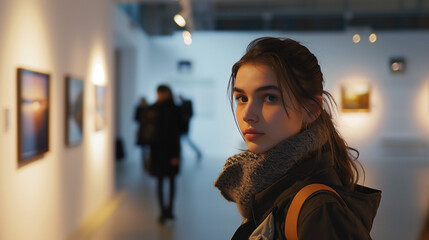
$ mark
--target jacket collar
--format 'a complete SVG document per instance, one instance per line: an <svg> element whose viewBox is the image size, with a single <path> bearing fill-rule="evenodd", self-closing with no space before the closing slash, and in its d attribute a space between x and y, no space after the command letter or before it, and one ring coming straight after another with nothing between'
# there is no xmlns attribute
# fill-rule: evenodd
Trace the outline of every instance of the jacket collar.
<svg viewBox="0 0 429 240"><path fill-rule="evenodd" d="M297 191L303 187L305 183L314 182L320 182L328 184L332 184L342 186L341 182L333 167L333 161L328 153L324 153L321 157L323 159L317 167L315 165L316 157L313 157L305 159L287 174L276 182L264 190L254 195L252 202L252 210L254 222L258 225L264 219L266 214L270 212L275 205L276 199L282 194L293 197ZM319 169L315 170L315 166Z"/></svg>
<svg viewBox="0 0 429 240"><path fill-rule="evenodd" d="M376 189L369 188L357 184L354 189L344 188L336 172L333 167L333 161L329 154L323 154L321 165L317 166L317 170L313 172L314 168L315 158L306 159L299 164L286 175L269 187L255 195L252 201L252 209L253 219L256 225L259 225L272 210L280 203L277 199L283 202L290 201L301 188L308 184L316 182L327 184L336 190L347 204L347 207L360 219L367 230L370 231L381 200L381 191Z"/></svg>

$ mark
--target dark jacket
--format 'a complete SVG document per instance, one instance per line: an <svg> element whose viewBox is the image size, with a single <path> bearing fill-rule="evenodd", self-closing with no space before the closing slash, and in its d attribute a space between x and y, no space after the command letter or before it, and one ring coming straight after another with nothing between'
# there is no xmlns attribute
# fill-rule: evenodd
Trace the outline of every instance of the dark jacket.
<svg viewBox="0 0 429 240"><path fill-rule="evenodd" d="M180 123L181 117L180 110L172 100L157 103L152 107L156 108L158 116L157 117L158 124L157 125L156 135L157 137L155 142L149 145L150 147L150 161L149 172L155 176L173 176L179 173L179 165L174 165L170 162L172 158L180 158Z"/></svg>
<svg viewBox="0 0 429 240"><path fill-rule="evenodd" d="M134 116L134 120L138 123L138 129L136 135L136 145L140 145L143 146L147 144L143 143L141 135L143 130L142 128L144 124L143 120L143 115L145 111L148 107L146 106L138 105L135 110Z"/></svg>
<svg viewBox="0 0 429 240"><path fill-rule="evenodd" d="M184 134L188 134L189 130L190 121L193 115L193 109L192 102L189 100L183 99L181 104L180 107L181 112L182 116L181 123L181 133Z"/></svg>
<svg viewBox="0 0 429 240"><path fill-rule="evenodd" d="M381 191L368 188L358 185L353 190L343 187L339 178L333 167L329 163L329 159L323 162L321 167L310 175L314 166L314 159L308 159L292 170L288 174L266 189L254 196L252 203L253 218L249 221L239 227L232 239L248 239L253 230L264 221L264 219L272 213L274 218L274 224L275 228L274 239L287 239L284 235L285 218L290 204L296 193L305 186L312 183L322 183L328 185L338 192L346 203L348 207L343 206L340 201L333 193L327 192L323 192L315 195L306 201L301 210L298 220L298 235L300 240L317 239L342 240L357 239L355 240L371 239L369 234L381 199ZM329 158L325 153L324 158Z"/></svg>

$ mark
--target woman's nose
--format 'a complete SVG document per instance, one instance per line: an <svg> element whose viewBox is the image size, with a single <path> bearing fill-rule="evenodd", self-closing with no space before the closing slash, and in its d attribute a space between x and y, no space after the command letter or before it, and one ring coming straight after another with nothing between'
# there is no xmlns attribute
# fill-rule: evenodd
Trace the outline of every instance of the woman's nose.
<svg viewBox="0 0 429 240"><path fill-rule="evenodd" d="M250 123L254 123L258 122L259 118L257 112L257 108L256 104L252 101L249 101L246 105L246 106L243 113L243 120L246 122Z"/></svg>

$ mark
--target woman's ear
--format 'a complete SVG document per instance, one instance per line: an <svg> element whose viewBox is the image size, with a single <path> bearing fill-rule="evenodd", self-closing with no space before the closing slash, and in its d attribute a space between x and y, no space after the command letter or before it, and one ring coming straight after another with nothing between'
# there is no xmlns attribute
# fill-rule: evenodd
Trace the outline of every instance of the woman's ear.
<svg viewBox="0 0 429 240"><path fill-rule="evenodd" d="M307 112L304 108L303 117L303 122L309 124L316 120L320 115L321 113L323 101L322 96L316 96L315 99L317 101L310 100L307 108Z"/></svg>

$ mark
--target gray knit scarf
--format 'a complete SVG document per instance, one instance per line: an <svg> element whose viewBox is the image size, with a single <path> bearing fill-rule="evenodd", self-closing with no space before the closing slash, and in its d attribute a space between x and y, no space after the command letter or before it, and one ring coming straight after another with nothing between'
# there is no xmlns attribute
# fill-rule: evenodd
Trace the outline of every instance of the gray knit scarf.
<svg viewBox="0 0 429 240"><path fill-rule="evenodd" d="M236 203L241 215L245 218L251 217L251 197L268 187L285 175L293 166L301 161L305 155L320 148L327 140L327 136L321 131L320 127L314 126L299 133L283 141L265 153L264 157L258 154L247 151L234 155L226 160L223 170L214 184L228 201L232 201Z"/></svg>

